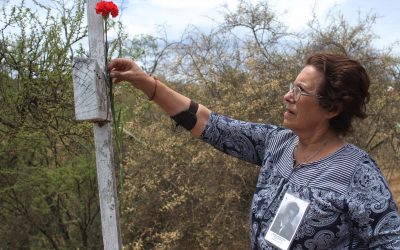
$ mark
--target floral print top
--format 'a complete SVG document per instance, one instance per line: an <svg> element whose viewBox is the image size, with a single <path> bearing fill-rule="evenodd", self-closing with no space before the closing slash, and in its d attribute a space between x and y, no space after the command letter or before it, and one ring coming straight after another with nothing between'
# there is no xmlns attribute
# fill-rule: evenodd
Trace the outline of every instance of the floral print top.
<svg viewBox="0 0 400 250"><path fill-rule="evenodd" d="M346 144L339 150L323 159L294 168L294 160L293 155L295 147L298 142L298 137L290 130L271 125L246 122L235 120L212 113L210 118L201 138L223 152L254 164L261 166L255 191L250 210L250 217L252 249L276 249L272 244L265 240L265 235L275 215L279 205L285 193L289 192L311 203L301 223L291 244L289 249L400 249L400 217L395 203L386 181L373 159L364 151L351 144Z"/></svg>

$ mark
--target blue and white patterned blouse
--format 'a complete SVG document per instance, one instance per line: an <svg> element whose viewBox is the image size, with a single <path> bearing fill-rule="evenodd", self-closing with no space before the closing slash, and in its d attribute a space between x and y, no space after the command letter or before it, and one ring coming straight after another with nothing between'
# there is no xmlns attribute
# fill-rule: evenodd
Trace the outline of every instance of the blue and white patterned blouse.
<svg viewBox="0 0 400 250"><path fill-rule="evenodd" d="M386 181L373 159L365 152L351 144L346 144L336 152L321 160L303 165L298 168L293 168L294 163L293 152L299 138L290 130L270 125L245 122L232 119L212 113L204 132L201 138L223 152L251 163L257 164L261 167L250 211L251 235L252 249L276 249L273 245L265 240L265 235L284 195L288 191L303 199L311 202L308 209L289 249L400 249L400 217L395 203Z"/></svg>

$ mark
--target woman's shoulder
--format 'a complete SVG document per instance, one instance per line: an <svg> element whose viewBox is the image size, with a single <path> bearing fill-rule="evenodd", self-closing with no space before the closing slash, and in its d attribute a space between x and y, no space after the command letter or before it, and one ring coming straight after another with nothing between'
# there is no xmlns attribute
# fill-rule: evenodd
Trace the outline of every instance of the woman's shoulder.
<svg viewBox="0 0 400 250"><path fill-rule="evenodd" d="M349 158L353 157L356 163L354 166L352 176L352 185L359 185L361 180L372 180L377 179L375 180L383 181L386 185L386 179L380 168L377 163L372 156L365 151L356 146L352 144L348 144L348 152L354 152L347 157Z"/></svg>
<svg viewBox="0 0 400 250"><path fill-rule="evenodd" d="M385 175L381 170L377 163L371 155L362 149L352 144L347 144L343 153L340 157L343 159L344 166L346 166L345 162L350 163L350 168L348 165L349 173L349 177L348 190L356 190L360 191L360 188L368 190L376 186L381 186L381 190L389 190Z"/></svg>
<svg viewBox="0 0 400 250"><path fill-rule="evenodd" d="M351 179L353 178L357 171L369 169L377 173L377 174L381 174L380 170L377 164L371 155L362 149L353 144L347 143L340 149L331 156L326 158L325 164L330 165L329 169L334 169L335 175L346 175L347 177L346 179L350 178Z"/></svg>
<svg viewBox="0 0 400 250"><path fill-rule="evenodd" d="M346 143L339 152L336 157L341 159L341 161L349 162L350 163L355 167L363 165L367 165L372 167L374 168L378 168L378 167L375 161L371 155L364 150L353 144L349 143Z"/></svg>
<svg viewBox="0 0 400 250"><path fill-rule="evenodd" d="M347 143L334 153L323 159L314 163L318 165L318 168L321 173L316 179L311 181L312 184L334 190L339 193L343 194L347 193L353 182L367 172L374 173L374 175L381 173L377 165L370 155L366 152L353 144Z"/></svg>

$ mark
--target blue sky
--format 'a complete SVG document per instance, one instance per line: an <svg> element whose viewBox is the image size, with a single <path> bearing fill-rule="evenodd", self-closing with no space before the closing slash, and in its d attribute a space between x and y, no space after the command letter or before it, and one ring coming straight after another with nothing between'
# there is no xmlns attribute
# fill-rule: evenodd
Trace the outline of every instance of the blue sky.
<svg viewBox="0 0 400 250"><path fill-rule="evenodd" d="M157 25L165 25L169 40L177 39L190 24L198 27L205 31L210 30L218 22L222 21L221 6L225 4L229 9L234 9L238 2L237 0L114 0L115 3L122 8L121 19L127 28L130 34L157 34ZM375 44L380 47L385 47L394 42L400 39L400 0L270 0L269 3L273 10L280 15L280 19L288 26L291 31L300 31L305 28L306 23L311 19L311 12L314 5L319 20L325 20L328 11L334 9L340 11L351 23L355 23L358 19L359 13L363 16L369 13L378 14L378 18L374 28L375 33L380 37ZM258 2L255 0L248 0L252 2ZM400 49L396 49L398 54Z"/></svg>
<svg viewBox="0 0 400 250"><path fill-rule="evenodd" d="M206 32L216 26L218 22L222 22L223 16L221 13L223 5L226 5L229 9L234 10L238 3L238 0L113 0L121 10L120 19L126 27L128 32L132 35L141 34L147 34L158 35L157 26L163 25L166 29L167 35L169 40L177 40L188 26L193 25ZM270 7L278 14L279 18L289 29L289 31L300 31L305 28L307 23L312 17L312 8L316 10L318 20L322 22L326 19L327 13L333 9L342 13L348 21L354 24L358 20L359 15L364 16L372 13L378 16L376 23L373 28L374 32L380 37L375 41L375 45L380 48L385 48L396 41L400 41L400 0L268 0ZM9 0L0 0L0 7L19 4L20 0L15 1ZM400 56L400 44L397 45L395 52ZM73 4L74 0L61 0L68 4ZM49 3L49 0L37 0L41 3ZM32 0L27 0L28 7L32 5ZM255 3L261 0L248 0L246 1Z"/></svg>

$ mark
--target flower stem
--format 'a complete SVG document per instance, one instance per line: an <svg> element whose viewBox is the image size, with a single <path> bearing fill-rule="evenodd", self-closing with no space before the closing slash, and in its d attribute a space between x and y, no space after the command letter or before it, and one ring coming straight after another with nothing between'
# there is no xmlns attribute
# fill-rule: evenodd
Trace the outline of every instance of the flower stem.
<svg viewBox="0 0 400 250"><path fill-rule="evenodd" d="M113 89L114 87L110 73L107 68L108 64L108 47L109 47L107 35L107 17L104 20L104 30L105 46L104 51L105 59L105 63L106 81L108 85L109 89L110 105L112 118L113 130L115 141L116 148L115 157L116 162L119 167L119 179L120 179L119 183L122 191L124 176L124 171L122 162L123 158L122 151L122 139L123 125L121 119L121 110L117 113L115 107L114 97L114 93Z"/></svg>

